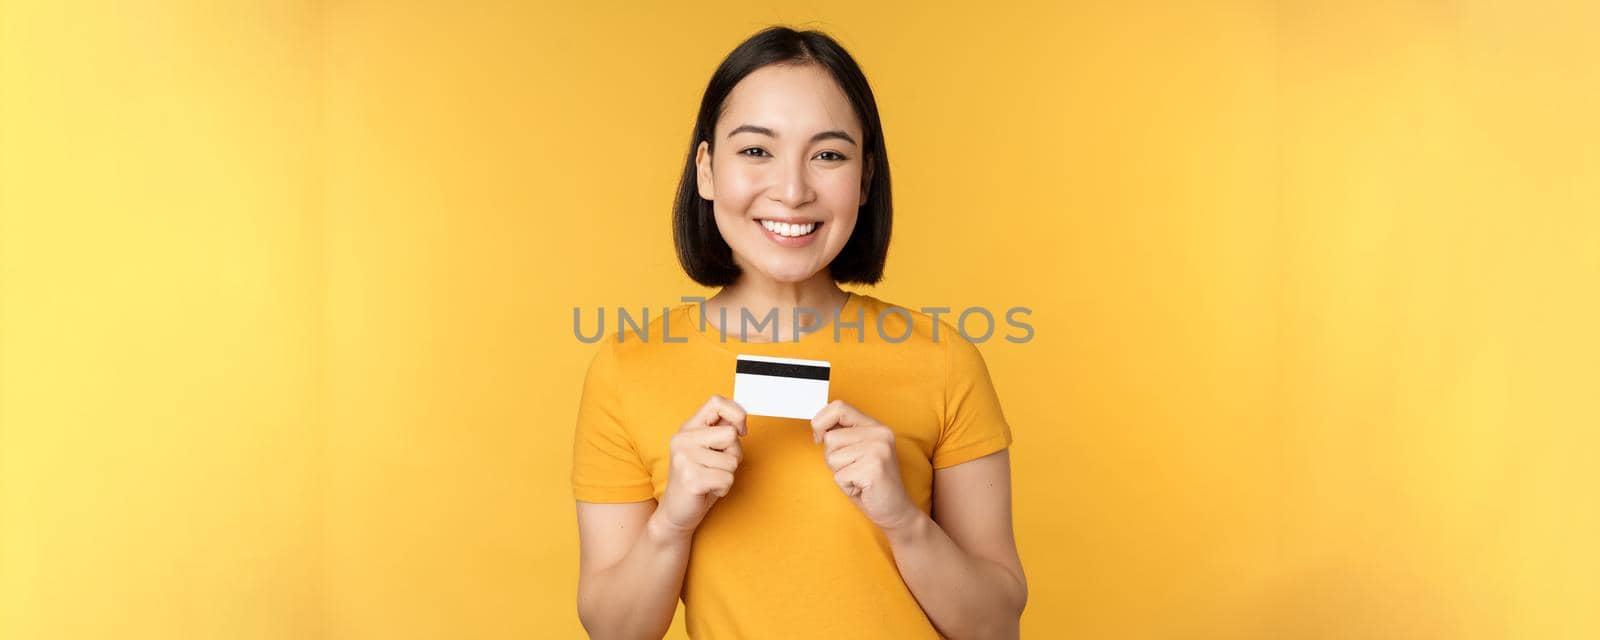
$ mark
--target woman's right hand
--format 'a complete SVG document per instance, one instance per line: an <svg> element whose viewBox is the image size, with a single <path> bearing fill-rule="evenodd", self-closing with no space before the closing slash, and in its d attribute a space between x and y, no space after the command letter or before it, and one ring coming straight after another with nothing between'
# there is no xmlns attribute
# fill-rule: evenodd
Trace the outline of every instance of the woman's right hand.
<svg viewBox="0 0 1600 640"><path fill-rule="evenodd" d="M742 457L739 439L747 433L746 412L730 399L713 394L700 409L684 423L670 441L669 478L662 497L659 510L665 525L674 531L686 535L693 532L713 504L731 490L735 471Z"/></svg>

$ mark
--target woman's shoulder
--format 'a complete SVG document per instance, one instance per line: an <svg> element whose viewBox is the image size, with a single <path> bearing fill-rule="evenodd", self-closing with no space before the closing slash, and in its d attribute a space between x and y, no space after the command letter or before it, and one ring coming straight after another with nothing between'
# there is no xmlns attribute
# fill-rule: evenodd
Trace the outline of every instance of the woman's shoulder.
<svg viewBox="0 0 1600 640"><path fill-rule="evenodd" d="M943 372L946 397L953 400L966 397L976 392L992 395L992 384L987 364L979 348L979 343L1003 335L1003 328L995 324L997 317L985 307L972 307L953 309L942 307L926 307L916 308L887 301L866 294L858 294L861 298L860 306L863 311L868 332L878 331L877 317L884 319L881 331L886 335L879 339L898 351L894 361Z"/></svg>

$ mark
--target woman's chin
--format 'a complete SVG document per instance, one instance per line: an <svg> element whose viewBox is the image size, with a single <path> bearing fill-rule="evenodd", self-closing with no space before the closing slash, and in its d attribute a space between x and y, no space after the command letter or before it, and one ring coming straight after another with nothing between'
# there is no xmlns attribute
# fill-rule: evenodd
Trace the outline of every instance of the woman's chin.
<svg viewBox="0 0 1600 640"><path fill-rule="evenodd" d="M811 265L798 266L790 265L759 266L756 270L763 278L780 283L799 283L809 280L817 274L819 270L811 268Z"/></svg>

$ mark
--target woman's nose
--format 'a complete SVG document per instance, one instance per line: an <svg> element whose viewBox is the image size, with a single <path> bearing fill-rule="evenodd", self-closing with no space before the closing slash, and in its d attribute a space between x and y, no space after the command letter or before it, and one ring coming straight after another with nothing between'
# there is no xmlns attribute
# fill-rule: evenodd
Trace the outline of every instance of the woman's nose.
<svg viewBox="0 0 1600 640"><path fill-rule="evenodd" d="M772 186L769 197L791 209L797 209L811 200L812 194L807 173L803 162L787 162L778 176L778 182Z"/></svg>

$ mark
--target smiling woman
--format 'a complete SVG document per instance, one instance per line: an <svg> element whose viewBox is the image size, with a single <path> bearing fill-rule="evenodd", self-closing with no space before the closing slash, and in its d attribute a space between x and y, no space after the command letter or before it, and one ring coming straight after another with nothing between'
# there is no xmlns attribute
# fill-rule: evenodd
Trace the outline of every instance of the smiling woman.
<svg viewBox="0 0 1600 640"><path fill-rule="evenodd" d="M876 103L865 77L848 53L823 34L771 30L756 35L728 56L710 81L697 119L674 208L674 226L679 258L691 278L706 286L731 286L747 266L739 260L758 259L763 268L790 281L825 270L828 282L873 284L881 279L891 231L892 197L888 159ZM766 242L808 250L801 252L768 252Z"/></svg>
<svg viewBox="0 0 1600 640"><path fill-rule="evenodd" d="M580 535L579 616L595 637L660 637L682 597L689 635L702 638L1015 637L1028 592L1012 534L1009 448L1012 436L981 356L973 343L939 319L841 289L839 283L876 284L883 276L892 222L889 166L877 107L865 76L848 53L826 34L775 27L757 34L736 48L713 74L700 107L674 209L674 235L681 264L692 280L721 289L695 312L693 304L674 308L641 341L605 341L589 367L579 410L572 475ZM738 356L827 362L829 403L808 420L751 413L728 398ZM732 346L726 318L773 317L797 321L777 324L770 341L751 340L742 330ZM689 327L685 340L665 340L668 326Z"/></svg>

